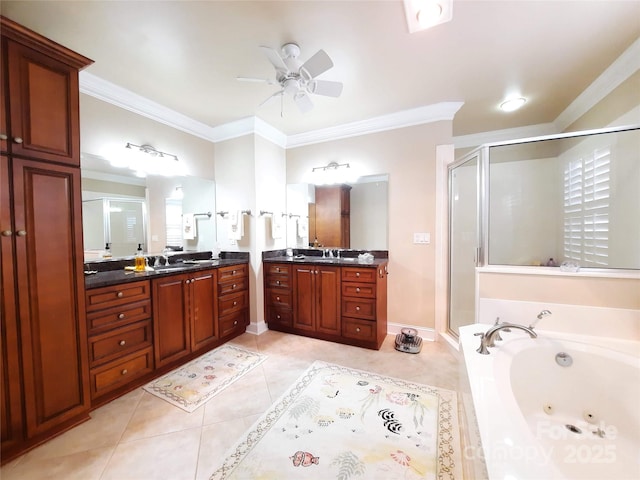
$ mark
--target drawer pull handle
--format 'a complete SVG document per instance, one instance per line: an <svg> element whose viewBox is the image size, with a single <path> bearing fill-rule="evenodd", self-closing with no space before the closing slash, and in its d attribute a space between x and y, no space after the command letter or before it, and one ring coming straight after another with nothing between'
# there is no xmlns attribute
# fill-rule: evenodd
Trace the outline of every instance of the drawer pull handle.
<svg viewBox="0 0 640 480"><path fill-rule="evenodd" d="M123 319L125 318L125 314L124 313L120 313L118 316L118 319Z"/></svg>
<svg viewBox="0 0 640 480"><path fill-rule="evenodd" d="M116 296L118 297L116 298L121 298L125 295L124 294L122 291L118 291L120 292L117 292Z"/></svg>
<svg viewBox="0 0 640 480"><path fill-rule="evenodd" d="M121 340L119 343L120 346L125 346L126 342L125 340Z"/></svg>
<svg viewBox="0 0 640 480"><path fill-rule="evenodd" d="M358 333L361 331L360 327L357 327L356 329L356 333L357 331Z"/></svg>
<svg viewBox="0 0 640 480"><path fill-rule="evenodd" d="M128 371L127 369L123 369L121 372L121 375L125 375L129 372Z"/></svg>
<svg viewBox="0 0 640 480"><path fill-rule="evenodd" d="M358 286L356 289L356 293L360 293L360 289Z"/></svg>
<svg viewBox="0 0 640 480"><path fill-rule="evenodd" d="M357 271L355 275L357 276L355 277L360 277L360 273L358 272Z"/></svg>

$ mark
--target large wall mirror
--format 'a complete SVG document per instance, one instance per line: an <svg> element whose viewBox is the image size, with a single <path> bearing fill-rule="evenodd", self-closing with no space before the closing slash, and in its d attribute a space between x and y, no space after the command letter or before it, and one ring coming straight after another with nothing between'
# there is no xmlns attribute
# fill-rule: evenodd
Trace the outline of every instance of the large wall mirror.
<svg viewBox="0 0 640 480"><path fill-rule="evenodd" d="M296 248L308 248L317 238L319 246L329 248L347 248L359 250L388 250L388 175L371 175L361 177L356 181L348 184L328 185L316 185L304 183L287 185L287 247Z"/></svg>
<svg viewBox="0 0 640 480"><path fill-rule="evenodd" d="M104 159L83 153L81 163L82 173L83 221L85 260L101 259L106 243L110 243L113 258L135 255L138 243L142 244L144 252L150 254L161 254L166 247L188 251L213 251L216 244L215 197L215 183L211 180L189 176L169 177L152 175L145 178L140 178L121 169L113 169Z"/></svg>
<svg viewBox="0 0 640 480"><path fill-rule="evenodd" d="M572 261L585 268L640 269L640 130L636 127L617 131L605 130L567 137L528 141L488 147L488 186L489 190L488 223L488 264L515 265L558 265L563 261Z"/></svg>

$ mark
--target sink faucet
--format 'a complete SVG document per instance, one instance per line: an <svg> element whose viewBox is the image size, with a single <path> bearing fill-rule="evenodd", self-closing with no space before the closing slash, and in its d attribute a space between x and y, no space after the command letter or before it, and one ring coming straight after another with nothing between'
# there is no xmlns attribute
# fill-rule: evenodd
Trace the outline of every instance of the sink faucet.
<svg viewBox="0 0 640 480"><path fill-rule="evenodd" d="M479 332L473 335L482 337L480 346L476 351L481 354L486 355L490 353L487 347L494 347L495 345L496 337L498 337L501 330L518 329L527 332L531 338L536 338L537 334L531 327L527 327L522 325L505 322L506 323L497 323L483 333Z"/></svg>

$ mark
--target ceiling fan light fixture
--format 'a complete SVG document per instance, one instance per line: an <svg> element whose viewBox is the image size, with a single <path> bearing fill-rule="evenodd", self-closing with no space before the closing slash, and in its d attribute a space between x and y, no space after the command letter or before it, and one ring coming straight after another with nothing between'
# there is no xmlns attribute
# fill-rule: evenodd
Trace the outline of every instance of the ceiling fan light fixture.
<svg viewBox="0 0 640 480"><path fill-rule="evenodd" d="M430 28L437 25L448 22L452 20L452 0L403 0L404 4L409 32L412 33Z"/></svg>
<svg viewBox="0 0 640 480"><path fill-rule="evenodd" d="M517 97L511 98L506 100L501 103L499 107L502 111L507 112L512 112L519 109L525 104L527 100L523 97Z"/></svg>

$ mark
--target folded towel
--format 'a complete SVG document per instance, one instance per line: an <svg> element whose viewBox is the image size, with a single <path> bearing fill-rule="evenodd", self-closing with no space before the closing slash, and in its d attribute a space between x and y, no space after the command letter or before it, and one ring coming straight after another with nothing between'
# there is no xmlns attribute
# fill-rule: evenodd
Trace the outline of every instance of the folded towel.
<svg viewBox="0 0 640 480"><path fill-rule="evenodd" d="M308 237L308 218L302 217L296 220L297 224L297 236L301 238L304 238Z"/></svg>
<svg viewBox="0 0 640 480"><path fill-rule="evenodd" d="M235 212L231 212L229 215L228 224L228 235L229 239L234 240L241 240L244 234L244 214L240 211Z"/></svg>
<svg viewBox="0 0 640 480"><path fill-rule="evenodd" d="M274 239L278 239L282 238L283 234L282 218L272 214L271 221L271 237Z"/></svg>
<svg viewBox="0 0 640 480"><path fill-rule="evenodd" d="M196 226L194 214L190 213L184 213L182 218L183 222L183 238L189 240L195 239L197 235L196 230Z"/></svg>

